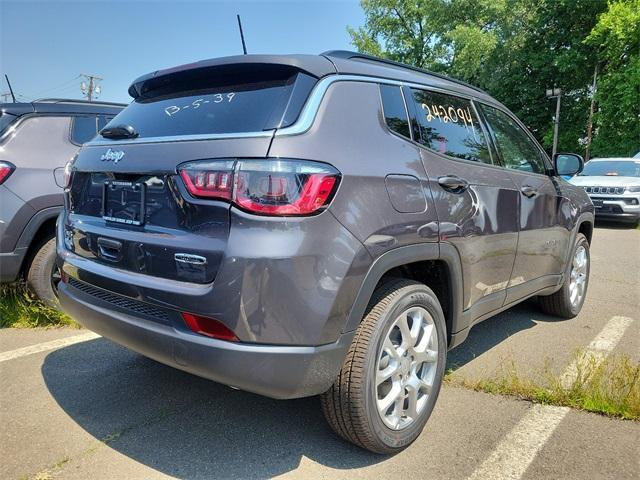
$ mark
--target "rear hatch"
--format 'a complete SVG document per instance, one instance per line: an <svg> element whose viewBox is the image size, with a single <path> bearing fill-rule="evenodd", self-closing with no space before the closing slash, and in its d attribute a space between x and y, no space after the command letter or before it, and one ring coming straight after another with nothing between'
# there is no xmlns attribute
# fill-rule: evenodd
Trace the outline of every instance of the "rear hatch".
<svg viewBox="0 0 640 480"><path fill-rule="evenodd" d="M230 203L214 199L196 199L189 194L177 171L177 166L185 162L209 159L263 158L267 155L273 131L295 122L317 77L292 65L248 63L215 65L156 74L134 84L130 90L137 98L108 124L105 129L124 126L135 132L134 138L99 139L82 148L75 162L67 197L69 214L65 226L66 247L82 257L123 270L169 279L204 284L214 281L225 250L229 232Z"/></svg>

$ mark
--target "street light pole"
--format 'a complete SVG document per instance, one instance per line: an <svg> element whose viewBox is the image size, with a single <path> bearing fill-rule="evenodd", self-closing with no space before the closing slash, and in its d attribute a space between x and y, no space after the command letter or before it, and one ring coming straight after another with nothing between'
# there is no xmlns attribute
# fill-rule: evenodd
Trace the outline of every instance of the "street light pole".
<svg viewBox="0 0 640 480"><path fill-rule="evenodd" d="M553 157L557 152L558 139L558 135L560 115L560 110L561 98L562 92L560 88L554 88L552 89L547 89L546 94L547 98L556 98L556 111L554 119L554 132L552 152Z"/></svg>

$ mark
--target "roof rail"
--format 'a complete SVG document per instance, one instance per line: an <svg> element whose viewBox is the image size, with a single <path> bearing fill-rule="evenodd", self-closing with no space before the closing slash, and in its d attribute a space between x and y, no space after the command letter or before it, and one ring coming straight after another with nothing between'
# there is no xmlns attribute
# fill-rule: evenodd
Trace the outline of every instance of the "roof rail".
<svg viewBox="0 0 640 480"><path fill-rule="evenodd" d="M345 59L361 59L397 67L429 75L435 77L453 82L467 87L482 93L486 93L481 89L464 81L453 78L440 73L433 72L428 70L402 63L362 53L345 50L331 50L322 53L319 55Z"/></svg>
<svg viewBox="0 0 640 480"><path fill-rule="evenodd" d="M118 106L127 106L127 104L113 102L101 101L92 101L90 102L86 100L76 99L52 98L41 98L32 101L31 103L60 103L83 104L95 105Z"/></svg>

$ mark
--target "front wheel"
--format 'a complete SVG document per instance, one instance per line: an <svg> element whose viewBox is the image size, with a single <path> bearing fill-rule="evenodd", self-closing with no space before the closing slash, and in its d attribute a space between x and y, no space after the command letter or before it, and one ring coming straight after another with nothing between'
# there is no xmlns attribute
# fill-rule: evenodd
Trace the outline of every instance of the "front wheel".
<svg viewBox="0 0 640 480"><path fill-rule="evenodd" d="M578 315L585 301L589 279L590 267L590 254L589 243L587 239L582 233L578 233L573 247L571 260L565 272L565 277L563 285L560 290L551 295L539 297L539 302L542 309L545 313L567 319L573 318Z"/></svg>
<svg viewBox="0 0 640 480"><path fill-rule="evenodd" d="M421 283L400 279L389 281L377 290L357 331L342 368L333 386L321 398L323 412L329 424L343 438L370 451L383 454L396 453L411 444L422 431L434 407L442 382L446 360L446 326L441 306L433 291Z"/></svg>

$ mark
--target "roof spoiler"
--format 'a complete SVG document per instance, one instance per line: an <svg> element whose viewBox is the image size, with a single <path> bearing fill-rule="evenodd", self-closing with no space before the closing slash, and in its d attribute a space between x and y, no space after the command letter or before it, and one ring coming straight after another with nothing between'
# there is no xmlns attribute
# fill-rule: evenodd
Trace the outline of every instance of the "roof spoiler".
<svg viewBox="0 0 640 480"><path fill-rule="evenodd" d="M316 55L257 55L251 54L216 58L178 66L154 72L140 77L133 82L128 90L129 95L134 99L147 94L160 87L165 86L174 82L196 77L205 72L209 72L213 75L228 75L234 72L258 72L265 69L272 70L279 68L291 71L297 70L317 78L336 73L335 67L327 58Z"/></svg>

